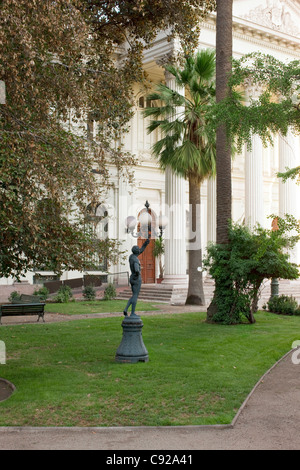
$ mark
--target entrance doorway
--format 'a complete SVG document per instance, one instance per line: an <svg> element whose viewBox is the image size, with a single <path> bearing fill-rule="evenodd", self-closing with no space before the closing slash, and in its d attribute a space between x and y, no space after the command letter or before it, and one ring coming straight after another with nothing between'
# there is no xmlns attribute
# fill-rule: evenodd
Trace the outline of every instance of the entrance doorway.
<svg viewBox="0 0 300 470"><path fill-rule="evenodd" d="M155 241L151 233L151 238L149 244L144 251L139 257L141 265L141 269L142 283L145 284L155 283L155 258L153 254L154 247ZM141 247L145 241L145 238L147 238L147 233L145 233L142 238L138 238L138 246ZM155 217L153 213L149 209L149 213L152 218L152 227L155 227ZM145 211L144 209L139 215ZM140 227L137 228L140 230Z"/></svg>

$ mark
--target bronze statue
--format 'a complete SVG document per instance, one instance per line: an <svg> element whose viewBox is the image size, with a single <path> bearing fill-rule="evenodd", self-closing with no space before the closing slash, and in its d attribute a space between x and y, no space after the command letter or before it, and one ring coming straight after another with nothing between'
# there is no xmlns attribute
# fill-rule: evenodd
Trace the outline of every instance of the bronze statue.
<svg viewBox="0 0 300 470"><path fill-rule="evenodd" d="M135 311L136 306L141 286L142 285L141 268L140 262L138 258L139 255L142 254L145 249L150 242L150 238L147 238L140 249L137 245L132 247L132 253L129 257L129 263L131 272L130 281L132 291L132 295L127 304L123 312L126 317L127 315L128 309L130 305L132 305L131 316L136 316Z"/></svg>

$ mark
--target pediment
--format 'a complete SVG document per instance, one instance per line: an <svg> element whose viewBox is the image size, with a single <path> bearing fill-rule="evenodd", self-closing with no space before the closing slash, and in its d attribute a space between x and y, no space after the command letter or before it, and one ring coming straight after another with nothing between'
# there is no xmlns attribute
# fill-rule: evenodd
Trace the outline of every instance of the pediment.
<svg viewBox="0 0 300 470"><path fill-rule="evenodd" d="M300 0L234 0L233 5L233 16L241 18L250 21L264 27L299 38L300 38Z"/></svg>

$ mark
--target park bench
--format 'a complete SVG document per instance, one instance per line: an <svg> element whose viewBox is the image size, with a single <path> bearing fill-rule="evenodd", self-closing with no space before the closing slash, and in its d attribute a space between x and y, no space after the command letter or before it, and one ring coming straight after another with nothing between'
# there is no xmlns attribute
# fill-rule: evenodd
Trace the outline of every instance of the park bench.
<svg viewBox="0 0 300 470"><path fill-rule="evenodd" d="M45 303L40 302L38 301L34 303L26 302L26 301L21 304L19 300L15 302L8 304L2 304L0 307L0 325L1 323L2 316L21 315L38 315L38 322L41 316L44 321L44 311Z"/></svg>

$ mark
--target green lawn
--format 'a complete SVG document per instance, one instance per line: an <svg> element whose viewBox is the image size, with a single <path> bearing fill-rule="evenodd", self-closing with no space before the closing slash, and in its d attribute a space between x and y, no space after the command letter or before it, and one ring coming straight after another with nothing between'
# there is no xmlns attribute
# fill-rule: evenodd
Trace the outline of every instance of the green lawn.
<svg viewBox="0 0 300 470"><path fill-rule="evenodd" d="M256 315L257 323L231 326L212 325L205 322L205 313L147 316L143 317L143 339L149 353L149 363L121 364L115 362L115 354L122 337L121 317L77 320L59 323L40 323L14 326L4 325L0 327L0 339L6 343L7 363L0 366L0 376L14 383L17 390L7 401L0 403L0 426L100 426L155 425L189 425L223 423L230 423L241 404L260 377L285 353L291 349L292 342L300 338L300 317L280 316L264 312Z"/></svg>
<svg viewBox="0 0 300 470"><path fill-rule="evenodd" d="M46 304L45 309L45 313L75 314L82 314L105 313L111 313L120 312L121 315L126 305L126 300L112 300L108 301L102 300L97 300L95 301L82 301L63 303L50 303ZM148 302L138 301L137 306L137 310L142 311L157 310L157 306L152 302Z"/></svg>

